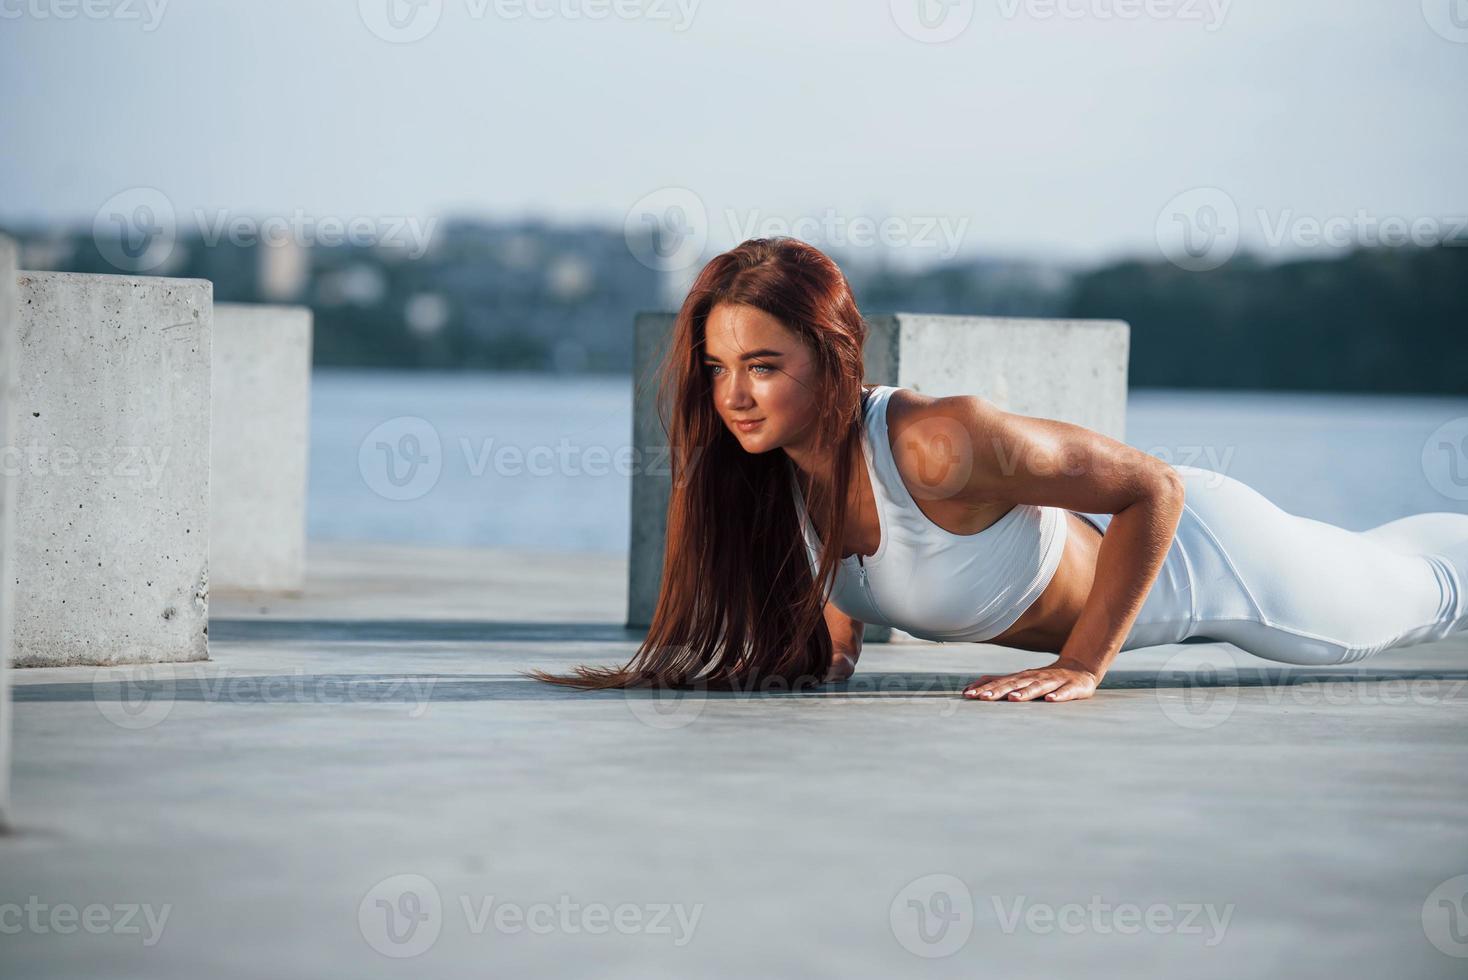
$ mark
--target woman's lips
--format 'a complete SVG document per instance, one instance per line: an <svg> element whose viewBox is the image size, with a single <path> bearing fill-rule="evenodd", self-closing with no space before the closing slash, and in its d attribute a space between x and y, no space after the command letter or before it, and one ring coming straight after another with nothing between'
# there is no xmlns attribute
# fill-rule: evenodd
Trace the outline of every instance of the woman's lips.
<svg viewBox="0 0 1468 980"><path fill-rule="evenodd" d="M734 424L741 432L748 432L752 431L763 423L764 419L762 419L745 422L735 420Z"/></svg>

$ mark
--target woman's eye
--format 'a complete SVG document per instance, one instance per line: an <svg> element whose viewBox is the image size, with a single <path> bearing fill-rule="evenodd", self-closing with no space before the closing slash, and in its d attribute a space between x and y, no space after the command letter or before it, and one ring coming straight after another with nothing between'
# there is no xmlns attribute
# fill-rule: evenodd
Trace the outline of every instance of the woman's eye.
<svg viewBox="0 0 1468 980"><path fill-rule="evenodd" d="M771 372L775 370L773 366L760 364L751 365L751 370L766 373ZM711 374L716 375L723 370L722 365L712 364L705 364Z"/></svg>

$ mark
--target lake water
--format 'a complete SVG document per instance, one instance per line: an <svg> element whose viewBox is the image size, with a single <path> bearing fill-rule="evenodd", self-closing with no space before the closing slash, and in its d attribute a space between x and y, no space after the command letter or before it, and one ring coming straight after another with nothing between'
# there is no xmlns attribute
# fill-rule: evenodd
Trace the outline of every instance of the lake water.
<svg viewBox="0 0 1468 980"><path fill-rule="evenodd" d="M630 467L635 466L630 449L632 398L630 378L513 374L323 371L313 374L307 534L314 539L390 541L557 551L627 552L630 524ZM1286 510L1359 531L1408 514L1429 511L1467 512L1468 448L1461 440L1468 422L1468 398L1137 389L1130 393L1125 441L1163 459L1226 473L1256 488ZM1428 438L1456 418L1452 442Z"/></svg>

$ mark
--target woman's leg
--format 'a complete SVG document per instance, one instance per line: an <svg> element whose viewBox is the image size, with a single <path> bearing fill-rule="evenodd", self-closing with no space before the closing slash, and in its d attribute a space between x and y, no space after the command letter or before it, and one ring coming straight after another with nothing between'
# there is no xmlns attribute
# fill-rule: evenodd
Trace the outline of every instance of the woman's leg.
<svg viewBox="0 0 1468 980"><path fill-rule="evenodd" d="M1445 512L1429 512L1406 516L1360 533L1394 550L1406 553L1431 553L1447 545L1468 537L1468 514Z"/></svg>
<svg viewBox="0 0 1468 980"><path fill-rule="evenodd" d="M1286 512L1246 484L1221 474L1179 465L1187 486L1188 510L1178 534L1184 548L1229 570L1195 582L1193 635L1230 642L1258 656L1287 663L1324 665L1354 662L1386 649L1433 641L1468 627L1468 515L1452 513L1416 514L1361 533Z"/></svg>

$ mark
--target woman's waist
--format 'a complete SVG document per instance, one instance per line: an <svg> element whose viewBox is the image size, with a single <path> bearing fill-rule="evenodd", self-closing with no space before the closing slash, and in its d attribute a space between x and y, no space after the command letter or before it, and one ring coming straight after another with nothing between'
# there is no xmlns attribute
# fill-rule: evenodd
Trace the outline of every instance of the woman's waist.
<svg viewBox="0 0 1468 980"><path fill-rule="evenodd" d="M842 567L843 591L850 605L863 607L868 615L880 615L879 622L923 638L941 641L973 641L987 639L1009 628L1047 590L1062 559L1062 548L1031 549L1030 553L1007 561L1004 555L984 555L980 553L908 555L893 541L879 564L864 567L859 564Z"/></svg>

